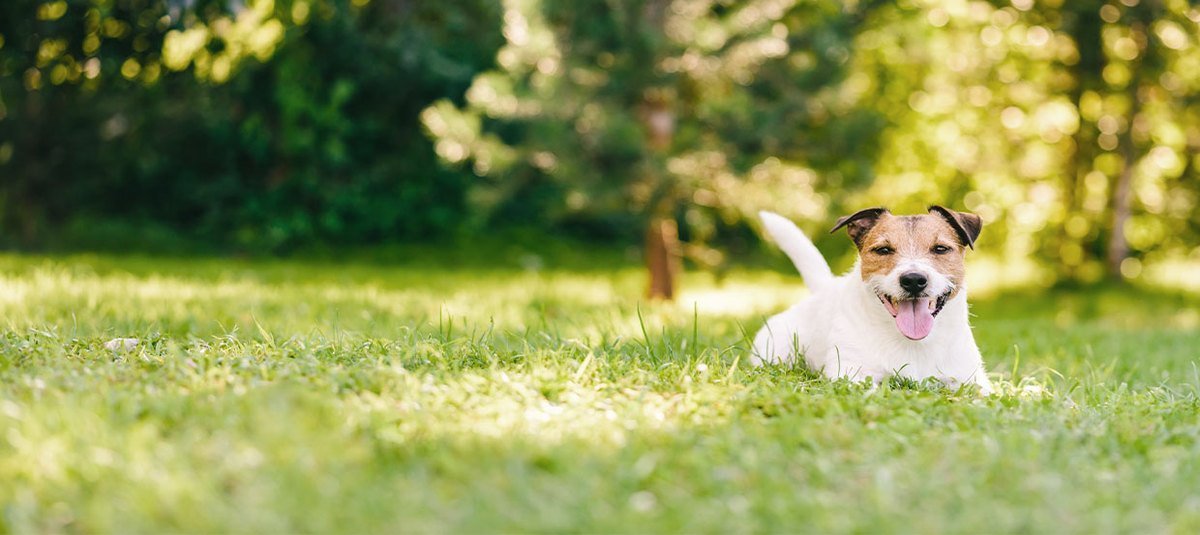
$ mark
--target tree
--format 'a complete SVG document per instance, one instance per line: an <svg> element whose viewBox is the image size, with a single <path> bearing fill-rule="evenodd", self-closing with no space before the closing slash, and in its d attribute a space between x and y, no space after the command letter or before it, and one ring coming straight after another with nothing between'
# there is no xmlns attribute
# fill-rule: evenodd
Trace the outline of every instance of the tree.
<svg viewBox="0 0 1200 535"><path fill-rule="evenodd" d="M1063 30L1077 44L1081 59L1072 72L1077 89L1073 94L1082 122L1071 161L1084 188L1074 188L1083 199L1081 205L1068 206L1077 235L1085 241L1081 249L1099 256L1109 278L1135 277L1141 270L1139 257L1154 249L1169 250L1175 245L1168 227L1184 230L1189 218L1194 219L1196 187L1177 180L1192 172L1188 154L1200 138L1200 131L1189 125L1187 102L1197 90L1195 35L1200 13L1185 1L1137 0L1118 3L1080 2L1064 7ZM1092 225L1106 232L1081 233L1090 210Z"/></svg>
<svg viewBox="0 0 1200 535"><path fill-rule="evenodd" d="M504 28L506 44L497 55L498 69L479 75L468 92L465 107L442 101L427 109L422 118L442 158L452 164L467 164L484 179L474 197L484 213L533 197L531 190L554 191L546 208L550 220L588 219L639 222L644 230L650 297L672 298L674 257L676 250L703 264L719 264L722 253L708 246L720 227L741 221L764 207L820 221L828 204L818 185L842 186L868 181L879 119L838 87L845 79L852 38L871 6L771 0L740 2L646 0L619 2L598 1L544 4L535 0L510 0L505 3ZM688 241L685 248L675 243L677 221Z"/></svg>

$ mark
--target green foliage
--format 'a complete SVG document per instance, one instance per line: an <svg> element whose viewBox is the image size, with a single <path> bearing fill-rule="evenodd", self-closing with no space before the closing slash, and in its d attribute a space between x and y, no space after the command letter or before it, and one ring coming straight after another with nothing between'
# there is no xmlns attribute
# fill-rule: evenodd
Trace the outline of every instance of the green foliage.
<svg viewBox="0 0 1200 535"><path fill-rule="evenodd" d="M453 251L411 251L409 266L162 258L0 256L0 314L9 326L0 335L0 481L4 531L153 532L524 532L529 531L650 532L1196 532L1200 407L1195 367L1197 296L1150 289L991 295L972 307L979 341L1002 394L992 398L893 381L878 389L819 379L803 369L745 367L744 334L802 290L791 277L760 271L732 273L724 286L701 274L690 275L680 305L639 305L628 298L643 283L638 269L526 271L505 255L494 255L492 268L461 267ZM103 347L113 337L138 337L141 343L128 352Z"/></svg>
<svg viewBox="0 0 1200 535"><path fill-rule="evenodd" d="M464 176L439 166L428 143L417 127L417 112L433 99L461 93L477 70L488 63L498 38L489 2L461 3L448 9L442 3L383 1L360 7L348 1L251 2L247 8L228 11L226 2L202 2L185 11L180 3L128 2L6 2L0 20L0 33L7 41L0 51L0 94L6 114L0 114L0 170L7 178L0 186L0 220L10 242L35 244L64 220L108 218L167 225L201 240L269 250L317 241L346 244L432 237L456 229L463 209Z"/></svg>

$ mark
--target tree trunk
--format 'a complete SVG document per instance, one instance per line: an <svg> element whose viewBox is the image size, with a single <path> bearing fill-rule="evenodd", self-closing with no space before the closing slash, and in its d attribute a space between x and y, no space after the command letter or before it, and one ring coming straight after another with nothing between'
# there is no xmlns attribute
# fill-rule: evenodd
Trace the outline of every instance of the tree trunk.
<svg viewBox="0 0 1200 535"><path fill-rule="evenodd" d="M648 298L673 300L675 292L675 282L679 269L679 247L677 227L674 220L663 218L653 218L650 222L645 239L645 247L646 263L649 275Z"/></svg>
<svg viewBox="0 0 1200 535"><path fill-rule="evenodd" d="M1120 135L1119 142L1123 160L1122 168L1114 186L1112 202L1113 210L1112 231L1108 246L1106 266L1108 274L1111 278L1121 280L1121 265L1128 256L1129 250L1124 228L1131 214L1131 187L1137 158L1133 135L1134 124L1140 111L1140 99L1138 93L1139 84L1135 81L1130 86L1131 107L1127 129Z"/></svg>
<svg viewBox="0 0 1200 535"><path fill-rule="evenodd" d="M651 203L651 216L645 240L646 261L649 274L649 285L647 294L650 299L672 300L675 296L676 280L679 269L681 250L676 223L672 216L674 212L674 192L660 160L670 150L676 126L676 116L664 91L650 91L645 94L640 116L645 132L647 145L652 155L649 159L649 182L655 185Z"/></svg>
<svg viewBox="0 0 1200 535"><path fill-rule="evenodd" d="M1131 215L1132 185L1137 157L1134 134L1134 128L1141 110L1142 102L1141 94L1142 80L1147 80L1149 88L1153 86L1160 72L1155 67L1156 48L1150 34L1151 25L1162 13L1163 6L1160 1L1148 0L1139 8L1129 10L1133 18L1130 24L1130 29L1141 48L1138 61L1129 66L1134 75L1127 88L1130 105L1127 128L1119 138L1119 146L1124 161L1113 191L1113 227L1108 246L1106 267L1110 278L1122 280L1121 265L1129 255L1129 248L1125 233L1125 227Z"/></svg>
<svg viewBox="0 0 1200 535"><path fill-rule="evenodd" d="M1121 264L1128 256L1129 251L1124 229L1126 223L1130 216L1130 194L1134 162L1134 152L1131 146L1122 150L1125 161L1116 182L1113 197L1113 227L1108 246L1107 262L1106 262L1108 274L1115 279L1121 279Z"/></svg>

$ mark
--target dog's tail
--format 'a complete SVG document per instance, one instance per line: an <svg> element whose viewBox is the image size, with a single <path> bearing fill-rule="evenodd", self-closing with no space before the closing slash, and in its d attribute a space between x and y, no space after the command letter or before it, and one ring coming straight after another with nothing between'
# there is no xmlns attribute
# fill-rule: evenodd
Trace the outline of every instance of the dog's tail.
<svg viewBox="0 0 1200 535"><path fill-rule="evenodd" d="M760 211L759 215L767 232L792 261L802 276L806 284L812 291L816 291L830 283L834 278L828 263L813 244L793 222L775 213L767 211Z"/></svg>

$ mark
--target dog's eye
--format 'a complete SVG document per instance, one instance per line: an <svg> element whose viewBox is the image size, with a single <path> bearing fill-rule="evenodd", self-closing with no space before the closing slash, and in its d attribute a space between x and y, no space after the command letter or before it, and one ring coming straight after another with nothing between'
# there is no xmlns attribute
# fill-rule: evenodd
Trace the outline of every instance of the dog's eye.
<svg viewBox="0 0 1200 535"><path fill-rule="evenodd" d="M881 246L875 248L871 251L875 253L875 254L884 256L893 254L894 250L890 247L886 246Z"/></svg>
<svg viewBox="0 0 1200 535"><path fill-rule="evenodd" d="M941 254L945 254L951 251L951 248L947 246L939 244L940 245L935 245L932 249L933 253L941 255Z"/></svg>

